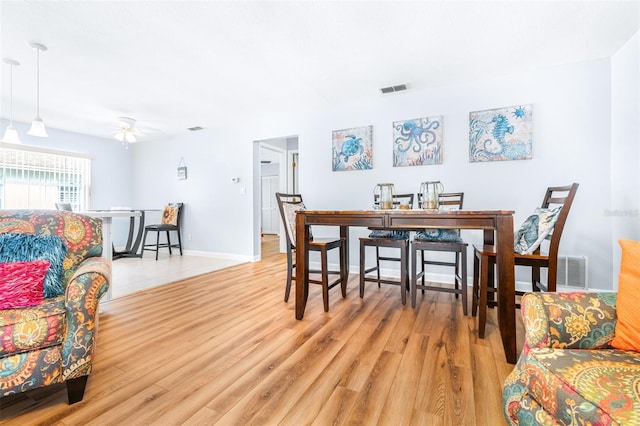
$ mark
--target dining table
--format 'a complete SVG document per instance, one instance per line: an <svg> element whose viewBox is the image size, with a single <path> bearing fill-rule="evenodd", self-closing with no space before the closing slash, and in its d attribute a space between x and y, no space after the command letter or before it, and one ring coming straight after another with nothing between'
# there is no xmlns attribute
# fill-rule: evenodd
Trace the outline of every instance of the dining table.
<svg viewBox="0 0 640 426"><path fill-rule="evenodd" d="M494 245L497 251L496 262L499 284L497 288L497 313L499 329L507 362L513 364L517 361L516 336L514 249L513 210L417 210L391 209L389 210L354 210L350 211L334 210L298 210L296 217L296 233L297 237L296 258L295 317L298 321L303 319L309 291L309 253L308 246L310 226L337 226L340 230L340 237L345 240L347 278L349 265L349 227L361 227L397 230L418 230L430 228L468 229L483 230L484 245Z"/></svg>
<svg viewBox="0 0 640 426"><path fill-rule="evenodd" d="M134 225L133 218L143 218L144 211L140 210L126 209L113 209L109 210L91 210L80 212L84 215L101 219L103 224L102 228L103 246L102 255L107 261L111 270L113 260L119 257L117 252L113 249L113 219L122 217L127 218L131 218L130 226ZM131 252L132 230L130 227L127 245L129 253ZM110 286L104 300L107 301L111 299L112 293L112 286ZM143 223L141 222L142 228L138 228L143 230ZM138 237L135 241L139 241Z"/></svg>

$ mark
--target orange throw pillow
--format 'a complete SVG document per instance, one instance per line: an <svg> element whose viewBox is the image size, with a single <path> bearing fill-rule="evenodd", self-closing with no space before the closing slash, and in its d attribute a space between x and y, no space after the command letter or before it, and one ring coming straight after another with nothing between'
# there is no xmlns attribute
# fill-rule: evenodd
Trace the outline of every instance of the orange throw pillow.
<svg viewBox="0 0 640 426"><path fill-rule="evenodd" d="M640 242L621 239L619 243L622 249L621 264L619 276L618 291L616 308L617 318L617 322L615 328L615 336L610 345L616 349L640 351Z"/></svg>

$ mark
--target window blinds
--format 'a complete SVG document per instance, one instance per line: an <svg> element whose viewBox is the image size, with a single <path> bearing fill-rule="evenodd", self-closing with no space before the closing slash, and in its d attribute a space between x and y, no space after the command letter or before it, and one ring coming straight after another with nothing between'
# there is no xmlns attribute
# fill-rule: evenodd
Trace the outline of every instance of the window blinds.
<svg viewBox="0 0 640 426"><path fill-rule="evenodd" d="M27 208L32 209L55 209L55 203L70 203L74 211L86 210L89 205L90 183L90 170L91 162L89 158L80 154L68 153L23 147L15 148L9 148L2 146L0 150L0 208L7 209Z"/></svg>

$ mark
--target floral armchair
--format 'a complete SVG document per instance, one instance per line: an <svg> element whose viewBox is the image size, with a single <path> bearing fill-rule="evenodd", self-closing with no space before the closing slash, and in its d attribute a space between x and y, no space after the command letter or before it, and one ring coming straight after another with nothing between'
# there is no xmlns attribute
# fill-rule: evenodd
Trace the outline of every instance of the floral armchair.
<svg viewBox="0 0 640 426"><path fill-rule="evenodd" d="M525 295L521 301L523 319L526 333L523 351L514 369L505 381L503 391L503 405L505 418L510 425L533 425L544 424L583 425L640 424L640 353L613 349L609 345L613 338L617 319L616 314L617 293L599 293L578 292L574 293L533 293Z"/></svg>
<svg viewBox="0 0 640 426"><path fill-rule="evenodd" d="M92 369L96 335L98 303L109 287L110 269L106 260L102 256L102 220L66 211L0 210L0 236L9 237L1 234L30 234L42 236L59 236L67 249L62 258L60 280L61 284L60 295L53 297L44 296L40 304L26 307L17 307L0 310L0 397L22 392L56 383L66 382L69 405L82 400L88 376Z"/></svg>

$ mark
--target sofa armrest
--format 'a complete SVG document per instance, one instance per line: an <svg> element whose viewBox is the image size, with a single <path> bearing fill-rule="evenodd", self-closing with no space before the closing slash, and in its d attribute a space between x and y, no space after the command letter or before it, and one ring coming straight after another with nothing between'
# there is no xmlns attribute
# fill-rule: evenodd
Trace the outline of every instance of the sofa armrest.
<svg viewBox="0 0 640 426"><path fill-rule="evenodd" d="M521 309L526 334L523 352L527 353L530 348L538 347L547 348L566 348L593 349L607 346L613 337L616 320L616 306L617 293L593 292L574 292L570 293L527 293L521 300Z"/></svg>
<svg viewBox="0 0 640 426"><path fill-rule="evenodd" d="M63 347L63 376L64 380L88 375L91 370L96 330L96 315L100 298L107 292L111 278L110 268L107 260L101 257L92 257L83 261L67 284L65 296L65 304L67 311L66 335Z"/></svg>

